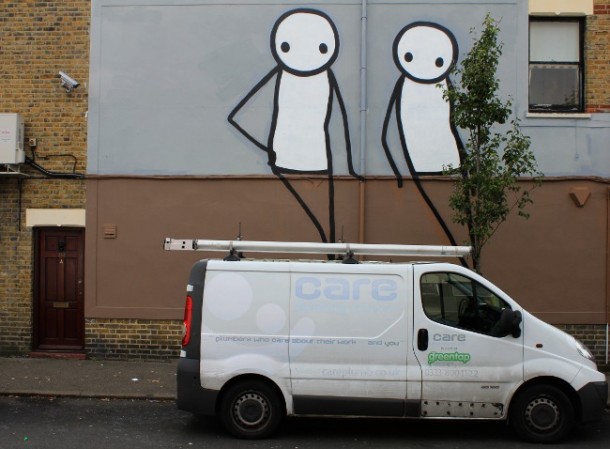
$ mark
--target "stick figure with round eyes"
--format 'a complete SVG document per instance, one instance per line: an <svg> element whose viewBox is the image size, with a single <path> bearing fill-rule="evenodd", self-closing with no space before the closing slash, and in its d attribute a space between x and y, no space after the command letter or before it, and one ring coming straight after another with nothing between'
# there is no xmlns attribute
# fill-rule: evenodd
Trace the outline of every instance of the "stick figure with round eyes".
<svg viewBox="0 0 610 449"><path fill-rule="evenodd" d="M393 59L401 74L394 87L387 110L382 129L382 144L389 163L397 179L398 186L402 187L402 176L392 156L387 140L388 129L392 112L394 110L396 118L401 147L407 164L417 188L444 231L451 243L455 245L455 240L443 219L425 191L420 181L421 175L437 175L450 166L458 169L464 149L456 128L452 122L450 105L443 96L443 92L450 85L449 72L457 61L458 51L457 41L451 32L438 24L426 22L415 22L404 27L395 38L393 45Z"/></svg>
<svg viewBox="0 0 610 449"><path fill-rule="evenodd" d="M315 226L323 242L335 242L334 194L333 167L329 128L334 98L337 100L342 120L349 174L360 179L354 170L353 166L346 108L335 77L330 67L337 58L339 49L339 36L335 25L327 15L318 10L301 8L286 12L274 24L270 37L271 52L277 64L239 103L228 116L228 121L257 147L268 153L268 162L273 172L296 199ZM239 124L234 118L248 101L274 77L275 83L271 126L267 142L261 142ZM328 178L329 232L328 237L322 226L296 189L283 174L326 174Z"/></svg>

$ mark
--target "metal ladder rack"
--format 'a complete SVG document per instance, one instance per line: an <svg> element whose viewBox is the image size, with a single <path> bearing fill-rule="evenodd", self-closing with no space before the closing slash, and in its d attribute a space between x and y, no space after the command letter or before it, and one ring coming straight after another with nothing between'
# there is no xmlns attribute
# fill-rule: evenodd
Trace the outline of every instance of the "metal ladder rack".
<svg viewBox="0 0 610 449"><path fill-rule="evenodd" d="M345 254L350 257L354 255L399 256L434 257L465 257L471 253L471 247L467 246L414 245L390 244L329 243L264 241L187 239L166 238L164 242L164 249L168 251L217 251L228 252L232 255L238 252L273 253L322 254Z"/></svg>

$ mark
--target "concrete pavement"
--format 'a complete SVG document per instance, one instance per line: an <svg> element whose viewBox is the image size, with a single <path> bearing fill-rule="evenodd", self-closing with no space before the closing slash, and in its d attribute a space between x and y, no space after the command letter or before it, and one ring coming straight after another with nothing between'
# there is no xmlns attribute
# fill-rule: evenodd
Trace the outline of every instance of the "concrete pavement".
<svg viewBox="0 0 610 449"><path fill-rule="evenodd" d="M140 361L71 360L27 358L0 358L0 395L27 395L123 398L161 399L172 400L176 398L176 376L177 360L156 362Z"/></svg>

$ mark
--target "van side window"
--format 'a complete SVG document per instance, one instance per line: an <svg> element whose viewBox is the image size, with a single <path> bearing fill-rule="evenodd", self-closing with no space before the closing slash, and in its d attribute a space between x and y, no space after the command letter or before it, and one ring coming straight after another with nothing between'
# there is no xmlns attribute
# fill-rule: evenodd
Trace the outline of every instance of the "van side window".
<svg viewBox="0 0 610 449"><path fill-rule="evenodd" d="M507 303L481 284L464 276L453 273L429 273L422 276L420 281L423 309L428 318L442 324L492 336L497 335L497 327L503 309L510 307Z"/></svg>

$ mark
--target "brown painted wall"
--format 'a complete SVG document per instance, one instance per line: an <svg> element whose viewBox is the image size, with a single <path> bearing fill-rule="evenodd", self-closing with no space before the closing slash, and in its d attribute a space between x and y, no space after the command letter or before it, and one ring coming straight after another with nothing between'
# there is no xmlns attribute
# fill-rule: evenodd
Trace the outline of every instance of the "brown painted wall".
<svg viewBox="0 0 610 449"><path fill-rule="evenodd" d="M186 280L193 261L206 257L223 257L221 253L164 252L162 244L164 237L226 239L235 239L241 221L243 237L249 240L319 241L316 232L302 210L276 178L187 179L143 179L109 178L88 180L86 316L104 318L162 318L177 319L181 317ZM608 240L608 185L604 180L546 180L533 194L532 218L525 220L514 216L502 226L484 253L484 274L530 311L550 322L602 324L607 320ZM376 179L365 182L364 232L367 243L448 244L446 238L412 183L408 182L399 190L391 179ZM359 230L359 182L342 178L336 182L337 228L343 227L345 241L357 241ZM436 204L446 204L452 183L439 179L426 182L426 187ZM312 198L326 195L325 180L294 180ZM584 207L577 207L569 193L576 187L588 189L591 194ZM109 224L117 225L117 239L105 239L102 229ZM452 230L463 239L463 230L451 223ZM450 223L450 211L445 209L440 211Z"/></svg>

